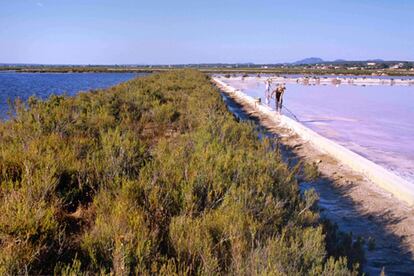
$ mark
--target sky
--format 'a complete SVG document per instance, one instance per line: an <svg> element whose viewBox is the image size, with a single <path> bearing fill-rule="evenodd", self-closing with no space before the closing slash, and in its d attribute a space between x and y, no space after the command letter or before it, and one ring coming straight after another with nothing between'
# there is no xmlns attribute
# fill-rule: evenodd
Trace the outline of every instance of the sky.
<svg viewBox="0 0 414 276"><path fill-rule="evenodd" d="M261 0L147 0L0 0L0 63L84 64L147 64L228 63L242 62L269 63L290 62L309 57L320 57L326 60L342 59L353 60L379 59L392 60L414 60L414 0Z"/></svg>

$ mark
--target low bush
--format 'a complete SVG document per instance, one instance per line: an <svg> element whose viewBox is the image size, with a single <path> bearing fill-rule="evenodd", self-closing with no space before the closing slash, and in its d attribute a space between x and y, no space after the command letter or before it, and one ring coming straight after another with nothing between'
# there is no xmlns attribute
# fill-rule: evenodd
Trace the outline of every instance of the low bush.
<svg viewBox="0 0 414 276"><path fill-rule="evenodd" d="M16 101L11 120L0 123L0 274L60 274L64 275L105 273L126 274L254 274L299 275L305 274L346 275L358 274L358 263L362 258L351 237L340 235L335 227L320 220L316 204L317 196L312 190L301 195L296 178L297 171L288 168L270 140L259 140L254 126L247 122L238 123L227 110L217 89L212 86L208 77L196 71L185 70L158 74L133 80L108 89L81 93L75 97L53 96L44 101L32 97L27 103Z"/></svg>

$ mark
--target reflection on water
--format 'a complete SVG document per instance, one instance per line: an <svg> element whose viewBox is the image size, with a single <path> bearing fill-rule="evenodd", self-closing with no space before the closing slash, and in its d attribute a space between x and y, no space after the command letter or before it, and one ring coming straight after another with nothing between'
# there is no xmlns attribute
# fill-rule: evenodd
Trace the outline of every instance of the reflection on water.
<svg viewBox="0 0 414 276"><path fill-rule="evenodd" d="M287 88L284 99L284 104L302 123L324 136L337 142L348 148L402 176L414 184L414 86L382 86L325 85L310 85L292 84L286 83ZM241 90L251 96L263 98L265 89L264 78L229 78L221 79L232 86ZM274 100L270 104L274 109ZM291 116L287 111L286 115Z"/></svg>

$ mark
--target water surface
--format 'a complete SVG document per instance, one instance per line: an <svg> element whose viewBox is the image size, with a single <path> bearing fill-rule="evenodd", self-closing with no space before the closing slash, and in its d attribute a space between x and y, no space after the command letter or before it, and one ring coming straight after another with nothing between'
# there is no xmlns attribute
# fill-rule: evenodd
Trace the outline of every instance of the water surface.
<svg viewBox="0 0 414 276"><path fill-rule="evenodd" d="M284 104L288 109L283 112L287 115L293 117L290 112L296 115L300 122L324 136L333 140L359 154L405 178L414 184L414 86L388 86L384 85L372 86L358 86L345 84L337 85L314 85L288 84L284 99ZM264 98L265 83L263 78L232 78L228 79L224 78L225 82L236 88L240 89L251 96ZM274 100L269 104L274 108Z"/></svg>
<svg viewBox="0 0 414 276"><path fill-rule="evenodd" d="M414 263L412 255L402 242L401 238L386 229L385 224L390 224L389 217L383 214L375 215L368 215L360 212L358 206L347 194L335 187L329 178L312 183L306 182L300 182L301 190L315 189L319 196L319 205L321 213L321 217L326 218L338 225L340 230L349 233L353 233L353 238L359 237L363 238L367 241L370 239L375 239L375 250L368 250L368 244L365 245L365 253L366 261L363 266L363 270L370 275L379 275L384 266L387 275L411 275L414 270ZM224 100L229 110L240 120L249 120L249 115L244 112L243 108L226 95L222 94ZM290 150L283 147L278 147L284 159L293 166L292 159L298 158ZM278 137L273 134L265 132L264 134L271 139Z"/></svg>
<svg viewBox="0 0 414 276"><path fill-rule="evenodd" d="M100 89L109 87L131 79L135 77L147 75L147 73L26 73L4 72L0 72L0 119L4 119L7 117L8 105L8 99L13 100L18 97L24 100L34 95L43 99L53 94L61 94L74 95L80 91L87 91L93 89Z"/></svg>

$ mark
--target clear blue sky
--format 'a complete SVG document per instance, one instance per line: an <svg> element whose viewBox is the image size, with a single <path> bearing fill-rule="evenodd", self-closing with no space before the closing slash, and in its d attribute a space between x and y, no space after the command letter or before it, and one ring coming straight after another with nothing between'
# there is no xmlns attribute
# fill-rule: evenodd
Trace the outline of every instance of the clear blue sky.
<svg viewBox="0 0 414 276"><path fill-rule="evenodd" d="M414 0L303 0L299 1L277 0L146 0L0 0L0 63L96 64L162 64L220 62L247 62L264 63L287 62L313 56L328 60L340 58L353 60L379 58L390 60L414 60Z"/></svg>

